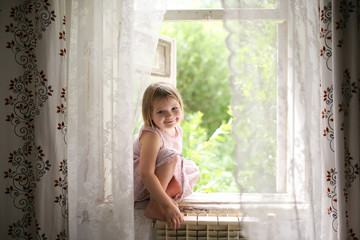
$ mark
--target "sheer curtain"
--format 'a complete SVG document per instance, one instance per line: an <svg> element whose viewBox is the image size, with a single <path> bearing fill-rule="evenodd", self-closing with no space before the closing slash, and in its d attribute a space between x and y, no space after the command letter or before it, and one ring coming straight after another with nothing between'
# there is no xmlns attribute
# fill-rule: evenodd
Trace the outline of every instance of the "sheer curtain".
<svg viewBox="0 0 360 240"><path fill-rule="evenodd" d="M69 188L69 225L70 239L134 239L133 181L132 168L132 133L136 122L142 90L147 84L151 70L159 35L160 27L166 7L166 1L149 2L151 1L131 0L115 1L111 0L97 1L83 1L71 0L71 18L69 52L67 123L68 128Z"/></svg>
<svg viewBox="0 0 360 240"><path fill-rule="evenodd" d="M241 59L246 54L258 54L257 49L249 52L254 44L249 35L244 34L243 28L254 27L253 34L266 32L260 23L251 25L248 21L234 20L234 15L240 19L244 11L233 11L234 7L242 7L243 1L222 1L226 14L223 26L228 30L227 46L230 52L228 64L232 74L230 80L234 96L231 106L234 117L233 134L236 141L235 159L237 163L236 173L238 182L243 192L248 192L250 187L242 183L250 174L243 173L250 163L246 160L264 151L271 159L269 147L275 144L281 157L287 160L282 162L286 167L286 181L284 185L280 182L271 186L271 177L265 178L267 169L261 167L260 163L252 168L254 176L254 184L259 192L266 193L257 195L259 203L253 207L243 201L242 208L245 216L256 216L257 224L247 224L245 235L250 239L358 239L360 234L359 209L359 101L359 1L329 1L296 0L292 1L281 1L286 10L284 17L286 25L285 31L277 25L278 49L286 46L286 61L276 69L277 83L275 87L277 103L275 107L270 104L271 85L264 81L264 62L252 63L247 59ZM244 91L245 76L253 72L252 87L249 92ZM263 133L274 133L278 142L274 143L267 140ZM273 60L278 63L285 52L280 52ZM275 119L281 124L282 129L271 121ZM275 117L271 117L273 108L276 108ZM262 19L261 10L255 18ZM287 46L278 39L286 39ZM284 154L278 149L288 149ZM258 162L265 161L264 158L259 158ZM249 132L246 128L251 129L251 134L245 135ZM245 193L240 196L245 200ZM286 103L286 108L280 103ZM280 141L285 136L286 141ZM276 194L266 194L272 191Z"/></svg>

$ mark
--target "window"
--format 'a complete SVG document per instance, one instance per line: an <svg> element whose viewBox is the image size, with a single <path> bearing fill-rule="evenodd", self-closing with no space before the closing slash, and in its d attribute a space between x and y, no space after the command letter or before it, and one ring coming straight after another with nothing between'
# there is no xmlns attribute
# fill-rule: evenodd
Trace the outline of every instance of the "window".
<svg viewBox="0 0 360 240"><path fill-rule="evenodd" d="M151 77L153 81L167 81L171 82L175 84L176 82L176 43L175 39L173 39L163 36L161 36L159 40L158 46L157 48L152 70Z"/></svg>
<svg viewBox="0 0 360 240"><path fill-rule="evenodd" d="M232 126L231 130L237 139L238 146L234 147L235 151L243 151L246 157L242 166L237 166L236 175L237 182L243 185L241 199L246 199L254 203L259 203L256 196L260 195L268 199L291 202L291 191L288 182L293 180L287 174L289 151L293 120L291 89L291 80L288 75L287 61L288 57L287 18L287 1L281 0L275 1L248 1L244 0L242 8L233 10L227 17L236 20L240 19L247 28L249 36L263 37L242 43L246 58L237 57L234 61L240 66L242 80L234 83L232 95L232 110L242 114L241 119L234 119L229 116L223 124L219 123L218 128L215 128L213 136L222 131L229 131L228 125ZM212 29L217 32L217 27L222 27L225 12L217 2L209 1L205 6L191 0L190 9L183 5L177 5L170 1L164 20L164 25L197 24L211 24L218 25ZM229 202L229 196L236 200L233 195L217 193L209 198L208 194L198 193L183 204L205 204L208 208L212 203ZM251 54L259 54L257 42L264 44L266 40L266 56L263 62L251 63ZM181 39L175 38L177 42L178 55L177 59L178 63L177 68L181 72L179 52L183 49ZM187 86L185 79L178 80L183 76L178 71L177 84L179 89ZM263 177L261 186L248 184L254 179ZM239 192L234 181L230 185L231 192ZM245 83L255 85L246 92L243 88ZM216 76L227 82L229 82L229 75ZM191 62L196 54L191 53L186 61ZM260 92L255 84L265 84L267 88L262 87ZM255 125L248 132L243 130ZM256 101L261 98L266 99L260 103ZM215 103L211 101L206 103L211 106ZM255 160L252 162L246 161L246 158ZM177 35L165 34L172 38ZM260 28L262 34L256 34ZM191 94L196 98L196 91ZM225 46L222 51L228 51ZM258 131L251 131L256 127ZM229 166L236 167L229 162ZM209 171L209 178L213 177ZM183 0L181 4L187 4ZM263 172L259 176L259 170ZM207 85L202 88L206 90ZM230 144L235 144L233 140Z"/></svg>

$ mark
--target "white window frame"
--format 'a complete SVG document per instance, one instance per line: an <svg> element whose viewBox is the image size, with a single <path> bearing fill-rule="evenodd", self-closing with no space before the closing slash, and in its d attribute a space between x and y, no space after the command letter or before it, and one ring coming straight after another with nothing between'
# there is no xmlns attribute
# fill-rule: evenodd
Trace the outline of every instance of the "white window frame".
<svg viewBox="0 0 360 240"><path fill-rule="evenodd" d="M156 65L154 61L154 65L151 74L151 80L154 82L161 81L165 81L170 82L176 85L176 48L176 39L173 39L166 36L160 36L159 39L157 48L156 53L158 56Z"/></svg>

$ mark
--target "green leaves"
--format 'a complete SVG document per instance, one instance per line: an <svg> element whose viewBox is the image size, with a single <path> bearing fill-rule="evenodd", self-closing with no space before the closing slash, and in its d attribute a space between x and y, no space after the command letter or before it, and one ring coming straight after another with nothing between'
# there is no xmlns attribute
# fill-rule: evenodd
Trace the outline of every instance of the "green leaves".
<svg viewBox="0 0 360 240"><path fill-rule="evenodd" d="M177 86L183 98L186 113L194 113L198 111L205 113L206 117L205 116L200 125L206 129L206 134L211 134L219 125L223 120L228 121L230 117L227 112L228 107L232 96L228 80L230 75L227 65L227 59L229 54L225 45L226 32L222 26L222 22L169 22L163 24L161 34L177 39Z"/></svg>
<svg viewBox="0 0 360 240"><path fill-rule="evenodd" d="M200 178L195 188L198 192L240 192L235 179L244 187L243 191L250 192L276 192L277 116L277 27L278 21L263 21L249 20L240 22L228 22L236 32L228 43L238 53L230 60L237 74L233 76L232 89L230 89L230 72L228 68L229 53L224 41L228 34L223 28L222 22L172 22L163 23L161 34L177 39L177 86L184 100L186 118L182 125L184 130L183 147L183 154L187 159L195 161L200 169ZM272 0L263 2L263 7L273 4ZM235 136L237 140L236 151L236 159L234 158ZM228 112L231 100L232 113ZM232 124L232 118L237 119Z"/></svg>
<svg viewBox="0 0 360 240"><path fill-rule="evenodd" d="M207 138L207 133L205 128L201 127L202 119L204 115L200 111L193 114L187 114L182 126L184 132L183 141L183 154L186 159L194 161L198 166L200 170L200 177L195 187L194 191L199 192L240 192L234 180L235 163L232 158L234 146L234 142L231 136L231 119L227 122L223 121L221 125L216 129L210 138Z"/></svg>

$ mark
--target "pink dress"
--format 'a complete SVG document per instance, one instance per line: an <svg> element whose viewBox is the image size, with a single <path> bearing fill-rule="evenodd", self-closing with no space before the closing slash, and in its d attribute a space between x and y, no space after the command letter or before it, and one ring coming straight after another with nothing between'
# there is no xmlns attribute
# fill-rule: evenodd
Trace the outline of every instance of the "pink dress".
<svg viewBox="0 0 360 240"><path fill-rule="evenodd" d="M189 160L185 160L181 154L182 148L182 138L183 132L181 127L178 125L176 126L177 136L175 137L171 136L170 134L157 128L141 127L139 135L136 139L133 144L133 153L134 181L134 197L135 201L141 201L150 197L148 196L144 196L144 192L146 189L141 179L140 172L140 158L141 146L139 140L144 130L149 131L154 133L160 137L162 143L156 160L156 164L155 168L159 167L163 164L167 162L172 160L177 155L179 155L181 161L177 161L175 168L174 175L175 180L177 181L180 187L181 191L174 199L178 201L182 200L185 197L190 195L193 191L194 186L199 177L199 170L195 163Z"/></svg>

